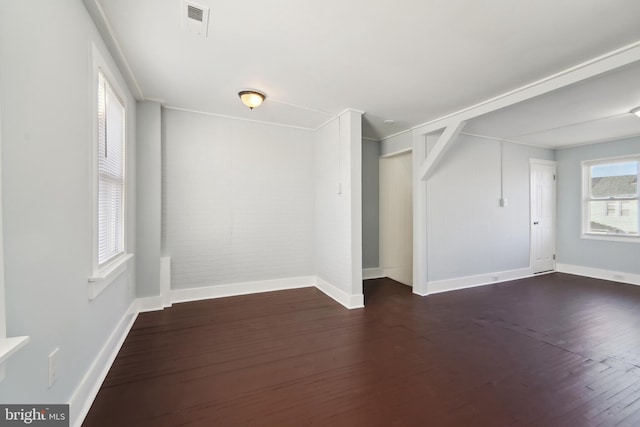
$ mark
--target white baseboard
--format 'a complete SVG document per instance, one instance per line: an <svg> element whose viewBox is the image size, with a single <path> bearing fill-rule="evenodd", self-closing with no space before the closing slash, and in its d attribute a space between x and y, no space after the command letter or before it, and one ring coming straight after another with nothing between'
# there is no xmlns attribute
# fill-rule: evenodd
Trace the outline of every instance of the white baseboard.
<svg viewBox="0 0 640 427"><path fill-rule="evenodd" d="M533 276L530 268L519 269L504 271L464 277L428 282L427 287L428 291L425 295L480 286L508 281L525 278Z"/></svg>
<svg viewBox="0 0 640 427"><path fill-rule="evenodd" d="M374 279L382 278L386 277L386 276L383 269L379 268L366 268L368 269L363 269L362 272L363 280Z"/></svg>
<svg viewBox="0 0 640 427"><path fill-rule="evenodd" d="M322 279L317 276L315 284L317 288L330 297L344 306L349 309L364 308L364 294L355 295L351 295L337 288L337 287Z"/></svg>
<svg viewBox="0 0 640 427"><path fill-rule="evenodd" d="M162 296L154 296L152 297L143 297L135 299L136 306L137 313L163 310L165 307Z"/></svg>
<svg viewBox="0 0 640 427"><path fill-rule="evenodd" d="M137 304L134 300L125 314L119 322L84 376L70 399L70 425L76 427L80 427L86 416L100 388L137 317Z"/></svg>
<svg viewBox="0 0 640 427"><path fill-rule="evenodd" d="M556 271L558 272L577 275L594 278L618 282L635 285L640 285L640 274L614 271L594 268L574 265L558 263L556 265Z"/></svg>
<svg viewBox="0 0 640 427"><path fill-rule="evenodd" d="M282 290L302 288L315 286L341 304L350 309L364 307L364 295L349 295L338 289L332 285L313 276L300 277L197 288L170 291L169 305L165 295L139 298L135 299L110 336L76 389L70 400L70 425L80 427L86 416L98 392L139 313L162 310L170 305L171 301L175 303ZM164 262L164 268L171 264L168 257ZM165 274L170 274L170 270L164 270ZM171 277L165 275L165 280ZM161 284L161 293L164 290ZM161 264L161 273L163 268Z"/></svg>
<svg viewBox="0 0 640 427"><path fill-rule="evenodd" d="M171 291L171 302L176 303L194 301L216 298L244 295L256 293L275 291L308 287L313 287L315 283L315 276L304 276L299 277L241 283L204 287L200 288L180 289Z"/></svg>

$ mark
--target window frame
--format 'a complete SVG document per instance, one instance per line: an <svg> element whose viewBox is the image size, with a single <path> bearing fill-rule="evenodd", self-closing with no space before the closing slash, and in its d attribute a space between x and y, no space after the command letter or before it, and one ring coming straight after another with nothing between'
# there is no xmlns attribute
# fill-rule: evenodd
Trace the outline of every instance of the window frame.
<svg viewBox="0 0 640 427"><path fill-rule="evenodd" d="M92 239L91 262L91 274L88 280L89 284L88 296L90 300L94 299L116 279L127 270L128 261L134 257L128 251L128 223L127 216L128 206L127 202L129 181L128 153L130 136L128 126L129 107L125 93L111 69L96 47L92 43L92 60L90 100L92 106L90 110L91 114L92 132L91 145L92 143L91 158L92 184L91 192L92 196ZM102 74L113 92L122 103L124 110L123 173L124 178L122 208L122 237L123 251L102 264L99 263L99 147L100 140L99 133L99 111L98 107L99 91L99 74Z"/></svg>
<svg viewBox="0 0 640 427"><path fill-rule="evenodd" d="M620 204L625 201L637 201L640 207L640 187L637 188L635 197L616 197L607 199L591 197L591 167L606 164L628 162L638 162L638 177L640 180L640 154L630 155L582 161L582 196L581 209L582 213L581 238L588 239L635 243L640 243L640 234L636 236L630 235L622 235L614 233L602 233L589 231L590 218L589 205L591 201L599 201L616 202ZM638 209L637 218L639 229L640 227L640 209ZM621 207L616 207L616 216L620 215Z"/></svg>

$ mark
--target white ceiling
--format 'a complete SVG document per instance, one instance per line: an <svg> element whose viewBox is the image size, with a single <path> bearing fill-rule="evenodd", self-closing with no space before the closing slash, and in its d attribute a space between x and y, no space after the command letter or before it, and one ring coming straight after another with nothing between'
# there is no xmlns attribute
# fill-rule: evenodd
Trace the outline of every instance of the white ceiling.
<svg viewBox="0 0 640 427"><path fill-rule="evenodd" d="M557 148L606 141L640 135L640 119L629 112L631 109L640 105L640 63L636 62L609 72L555 91L485 115L470 121L464 128L463 132L529 144Z"/></svg>
<svg viewBox="0 0 640 427"><path fill-rule="evenodd" d="M161 100L166 106L314 129L349 107L366 112L363 133L365 137L379 139L464 108L640 40L640 2L636 0L542 0L526 2L509 0L407 0L400 1L328 0L313 2L286 0L194 0L211 9L208 38L202 38L181 30L182 0L84 0L98 2L145 99ZM520 135L542 129L530 123L531 115L518 118L520 125L498 129L505 135L537 144L543 135ZM243 88L255 88L266 92L268 99L260 108L250 111L240 103L236 93ZM490 132L490 125L477 122L475 132ZM606 107L587 109L580 122ZM578 114L584 104L569 102ZM393 125L383 124L386 119L395 120ZM293 107L282 102L308 108Z"/></svg>

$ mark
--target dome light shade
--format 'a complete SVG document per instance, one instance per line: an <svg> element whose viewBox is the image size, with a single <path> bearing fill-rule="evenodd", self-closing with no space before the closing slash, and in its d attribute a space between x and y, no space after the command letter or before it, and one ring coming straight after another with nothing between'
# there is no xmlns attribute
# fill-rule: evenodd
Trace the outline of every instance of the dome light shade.
<svg viewBox="0 0 640 427"><path fill-rule="evenodd" d="M265 94L258 91L252 90L242 90L238 94L243 103L252 110L254 108L260 106L265 99L266 98Z"/></svg>
<svg viewBox="0 0 640 427"><path fill-rule="evenodd" d="M633 109L630 112L630 113L635 115L640 118L640 107L637 107Z"/></svg>

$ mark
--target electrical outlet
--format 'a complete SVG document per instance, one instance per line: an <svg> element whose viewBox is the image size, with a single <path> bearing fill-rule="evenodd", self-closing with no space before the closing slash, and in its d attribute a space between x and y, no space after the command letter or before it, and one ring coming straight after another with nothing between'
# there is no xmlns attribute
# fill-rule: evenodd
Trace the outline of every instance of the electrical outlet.
<svg viewBox="0 0 640 427"><path fill-rule="evenodd" d="M507 207L508 205L508 199L503 197L503 198L500 199L500 206L503 207Z"/></svg>
<svg viewBox="0 0 640 427"><path fill-rule="evenodd" d="M625 276L621 274L614 274L613 277L613 279L619 281L623 281L625 280Z"/></svg>
<svg viewBox="0 0 640 427"><path fill-rule="evenodd" d="M495 275L491 277L493 278L492 279L494 282L499 280L499 276Z"/></svg>
<svg viewBox="0 0 640 427"><path fill-rule="evenodd" d="M49 354L48 359L48 386L51 387L55 382L57 378L58 372L58 361L59 347L54 350Z"/></svg>

